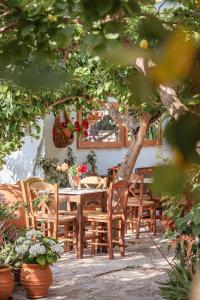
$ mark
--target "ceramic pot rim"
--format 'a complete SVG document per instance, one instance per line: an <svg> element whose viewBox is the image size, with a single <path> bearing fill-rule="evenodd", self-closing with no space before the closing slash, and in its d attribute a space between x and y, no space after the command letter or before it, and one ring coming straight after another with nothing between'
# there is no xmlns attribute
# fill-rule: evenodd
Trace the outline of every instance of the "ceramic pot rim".
<svg viewBox="0 0 200 300"><path fill-rule="evenodd" d="M6 271L10 270L11 272L12 267L8 265L2 265L4 266L0 266L0 272L4 272L6 269Z"/></svg>
<svg viewBox="0 0 200 300"><path fill-rule="evenodd" d="M49 266L48 264L44 266L39 265L38 263L34 264L29 263L31 264L27 263L23 263L22 265L22 269L24 267L39 268L43 269Z"/></svg>

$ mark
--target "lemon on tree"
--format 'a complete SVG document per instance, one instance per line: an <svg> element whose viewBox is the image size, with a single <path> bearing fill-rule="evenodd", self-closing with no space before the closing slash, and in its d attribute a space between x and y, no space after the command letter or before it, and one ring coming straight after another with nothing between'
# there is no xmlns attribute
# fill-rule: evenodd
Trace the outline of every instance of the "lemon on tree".
<svg viewBox="0 0 200 300"><path fill-rule="evenodd" d="M145 39L143 39L140 43L140 48L143 49L147 49L148 47L148 41Z"/></svg>

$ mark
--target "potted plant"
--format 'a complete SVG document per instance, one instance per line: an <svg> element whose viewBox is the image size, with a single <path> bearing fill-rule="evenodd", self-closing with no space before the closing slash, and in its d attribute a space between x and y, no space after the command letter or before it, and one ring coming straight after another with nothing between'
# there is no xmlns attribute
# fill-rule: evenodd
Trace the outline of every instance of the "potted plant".
<svg viewBox="0 0 200 300"><path fill-rule="evenodd" d="M52 282L52 272L49 266L57 261L61 254L64 250L57 240L50 238L44 237L40 231L33 230L29 230L22 236L17 239L15 245L15 250L22 263L21 276L20 274L21 283L27 294L27 298L36 299L45 297L48 293L49 288Z"/></svg>
<svg viewBox="0 0 200 300"><path fill-rule="evenodd" d="M20 285L20 279L21 265L21 261L17 254L15 250L15 244L11 243L7 243L1 248L0 253L0 260L4 259L5 263L5 265L7 265L11 266L12 269L11 270L14 276L14 280L17 285Z"/></svg>
<svg viewBox="0 0 200 300"><path fill-rule="evenodd" d="M7 250L6 247L2 247L0 253L0 299L3 300L8 300L11 295L13 291L14 287L14 280L13 275L11 271L12 269L8 264Z"/></svg>
<svg viewBox="0 0 200 300"><path fill-rule="evenodd" d="M90 171L89 169L88 175L92 176L96 176L97 174L97 158L96 154L94 150L90 151L86 157L86 164L90 165Z"/></svg>
<svg viewBox="0 0 200 300"><path fill-rule="evenodd" d="M79 165L75 164L71 166L70 167L67 163L63 163L57 167L57 170L64 172L68 172L67 173L69 177L69 182L72 188L76 189L77 188L78 188L82 174L88 173L87 172L87 165L82 163L82 164Z"/></svg>

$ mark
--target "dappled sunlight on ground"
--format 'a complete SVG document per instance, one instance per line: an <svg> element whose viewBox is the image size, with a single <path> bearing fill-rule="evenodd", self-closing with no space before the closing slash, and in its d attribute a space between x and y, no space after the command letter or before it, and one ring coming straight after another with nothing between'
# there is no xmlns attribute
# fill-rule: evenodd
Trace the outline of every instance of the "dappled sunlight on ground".
<svg viewBox="0 0 200 300"><path fill-rule="evenodd" d="M110 299L131 300L161 300L158 290L158 282L164 281L166 277L166 270L168 267L168 263L161 254L149 235L143 232L139 241L136 241L132 236L127 235L126 257L121 258L119 252L115 250L115 260L109 260L107 254L91 255L86 248L84 259L77 260L74 253L65 253L55 266L52 267L54 278L54 282L49 292L48 299L54 300L65 299L73 300L84 299L106 300ZM154 239L165 255L171 258L167 252L168 242L161 237L161 233ZM13 299L24 300L26 298L23 290L18 287Z"/></svg>

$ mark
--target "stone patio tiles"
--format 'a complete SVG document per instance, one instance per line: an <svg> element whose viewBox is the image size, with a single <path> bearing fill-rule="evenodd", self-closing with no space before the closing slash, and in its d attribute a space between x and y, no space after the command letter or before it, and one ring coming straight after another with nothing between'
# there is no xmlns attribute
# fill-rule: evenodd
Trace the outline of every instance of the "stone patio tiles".
<svg viewBox="0 0 200 300"><path fill-rule="evenodd" d="M150 237L144 232L139 241L132 239L128 236L127 241L126 256L123 258L117 253L114 260L109 260L106 254L100 254L91 256L89 253L85 253L85 258L78 261L73 253L65 253L62 257L52 268L54 280L47 299L54 300L84 300L88 299L101 300L108 300L112 299L119 300L161 300L158 287L158 282L164 281L167 277L166 270L169 266L167 262L161 254ZM156 237L155 241L166 255L170 258L170 256L167 252L167 248L168 242L160 237ZM27 299L22 288L16 288L13 300L22 300Z"/></svg>

